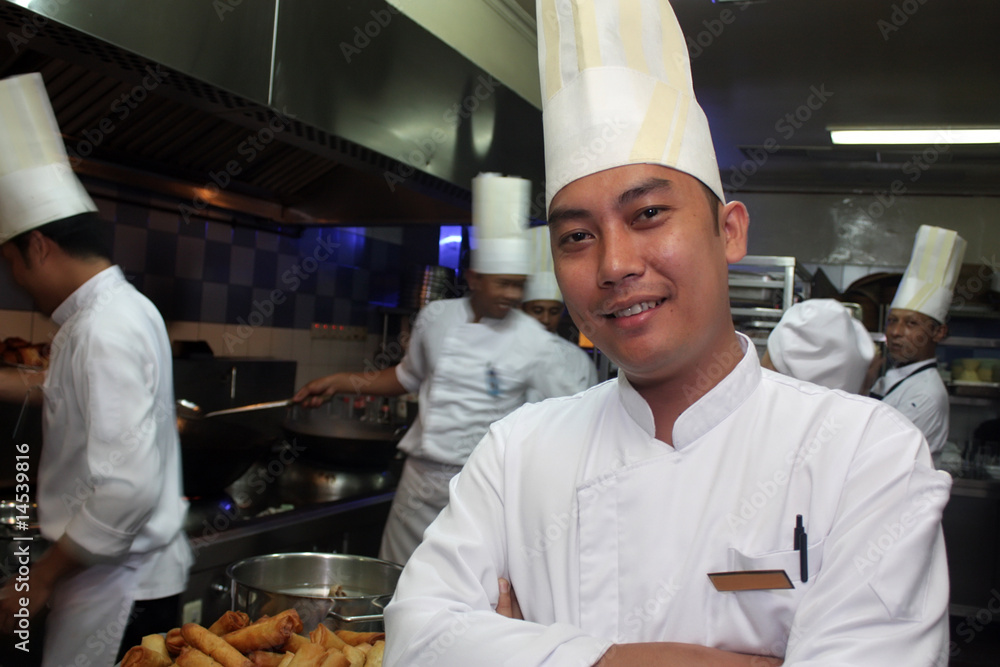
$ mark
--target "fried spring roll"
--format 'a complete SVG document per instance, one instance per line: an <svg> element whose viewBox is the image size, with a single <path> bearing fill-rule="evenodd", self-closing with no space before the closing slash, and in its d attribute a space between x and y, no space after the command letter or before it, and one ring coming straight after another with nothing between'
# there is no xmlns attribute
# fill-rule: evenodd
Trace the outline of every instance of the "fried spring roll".
<svg viewBox="0 0 1000 667"><path fill-rule="evenodd" d="M372 648L368 653L366 658L365 667L382 667L383 658L385 647L385 640L379 640L374 643Z"/></svg>
<svg viewBox="0 0 1000 667"><path fill-rule="evenodd" d="M244 627L250 624L250 618L246 613L235 611L227 611L214 622L208 629L212 633L220 636Z"/></svg>
<svg viewBox="0 0 1000 667"><path fill-rule="evenodd" d="M361 651L367 655L372 648L372 644L365 642L361 642L354 647Z"/></svg>
<svg viewBox="0 0 1000 667"><path fill-rule="evenodd" d="M350 667L350 662L345 655L336 649L329 649L325 655L325 658L319 667Z"/></svg>
<svg viewBox="0 0 1000 667"><path fill-rule="evenodd" d="M282 647L285 652L296 652L305 644L310 644L310 639L299 634L291 634L287 639Z"/></svg>
<svg viewBox="0 0 1000 667"><path fill-rule="evenodd" d="M346 645L342 650L342 652L348 660L350 667L363 667L366 661L366 656L364 652L351 645Z"/></svg>
<svg viewBox="0 0 1000 667"><path fill-rule="evenodd" d="M336 635L342 639L346 643L353 646L363 643L375 644L374 642L385 638L385 632L356 632L345 630L337 630Z"/></svg>
<svg viewBox="0 0 1000 667"><path fill-rule="evenodd" d="M251 662L241 653L241 649L235 648L223 638L213 634L202 626L194 623L187 623L181 627L181 633L188 644L209 656L224 667L252 667ZM256 648L266 648L260 646Z"/></svg>
<svg viewBox="0 0 1000 667"><path fill-rule="evenodd" d="M290 636L294 634L296 625L301 628L301 621L297 613L293 610L288 610L292 613L283 613L260 621L226 634L222 638L230 645L242 653L248 653L255 650L266 650L278 647L283 647Z"/></svg>
<svg viewBox="0 0 1000 667"><path fill-rule="evenodd" d="M290 652L286 653L284 658L278 667L287 667L294 658L294 654Z"/></svg>
<svg viewBox="0 0 1000 667"><path fill-rule="evenodd" d="M320 645L307 642L294 654L294 658L289 662L289 667L319 667L323 661L327 650Z"/></svg>
<svg viewBox="0 0 1000 667"><path fill-rule="evenodd" d="M171 656L175 656L179 655L183 648L189 645L181 633L181 628L173 628L167 632L165 642L168 652Z"/></svg>
<svg viewBox="0 0 1000 667"><path fill-rule="evenodd" d="M140 646L147 648L161 655L165 658L173 662L167 647L164 636L160 634L153 634L142 637Z"/></svg>
<svg viewBox="0 0 1000 667"><path fill-rule="evenodd" d="M286 653L279 653L267 651L251 651L248 656L254 667L278 667L285 657Z"/></svg>
<svg viewBox="0 0 1000 667"><path fill-rule="evenodd" d="M328 649L335 648L339 650L346 646L346 642L326 626L321 623L309 634L310 640L314 643L320 644Z"/></svg>
<svg viewBox="0 0 1000 667"><path fill-rule="evenodd" d="M130 648L124 655L119 667L168 667L173 664L173 660L167 656L161 654L152 649L140 645Z"/></svg>
<svg viewBox="0 0 1000 667"><path fill-rule="evenodd" d="M221 665L203 652L190 646L184 646L177 658L175 664L181 667L221 667Z"/></svg>

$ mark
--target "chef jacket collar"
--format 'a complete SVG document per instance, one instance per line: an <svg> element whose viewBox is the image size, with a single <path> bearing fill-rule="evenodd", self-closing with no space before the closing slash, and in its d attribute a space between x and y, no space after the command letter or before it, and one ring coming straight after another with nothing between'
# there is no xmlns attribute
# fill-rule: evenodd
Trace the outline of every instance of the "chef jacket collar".
<svg viewBox="0 0 1000 667"><path fill-rule="evenodd" d="M714 387L681 414L674 424L672 446L678 451L696 441L714 428L736 410L759 385L762 376L756 350L745 335L737 332L743 356L735 368ZM623 373L619 373L618 381L622 403L628 415L651 436L655 438L655 424L650 407L628 381Z"/></svg>
<svg viewBox="0 0 1000 667"><path fill-rule="evenodd" d="M101 293L103 293L105 285L123 284L127 282L120 268L116 264L95 275L78 288L53 311L51 318L55 324L61 326L75 314L81 310Z"/></svg>
<svg viewBox="0 0 1000 667"><path fill-rule="evenodd" d="M935 359L931 358L918 361L902 366L891 368L887 370L884 376L884 386L889 387L908 377L921 368L932 362L936 363Z"/></svg>

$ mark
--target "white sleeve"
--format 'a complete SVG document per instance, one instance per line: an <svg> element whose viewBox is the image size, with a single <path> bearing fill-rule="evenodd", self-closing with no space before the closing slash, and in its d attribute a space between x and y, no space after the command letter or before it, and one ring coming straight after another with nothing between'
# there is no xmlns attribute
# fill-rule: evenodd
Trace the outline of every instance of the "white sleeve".
<svg viewBox="0 0 1000 667"><path fill-rule="evenodd" d="M426 335L429 322L428 315L430 309L424 309L418 316L413 328L404 357L395 367L396 376L398 380L408 392L417 392L429 371L429 362L427 358L426 348L423 342Z"/></svg>
<svg viewBox="0 0 1000 667"><path fill-rule="evenodd" d="M450 502L425 533L424 540L407 563L392 601L385 610L387 644L384 664L388 667L431 665L438 667L458 667L499 665L542 666L595 664L611 644L607 641L585 635L579 628L566 624L545 625L503 617L494 611L499 596L498 577L508 578L506 522L504 511L504 444L503 426L509 419L494 425L478 446L459 475L451 481ZM511 581L515 594L519 582Z"/></svg>
<svg viewBox="0 0 1000 667"><path fill-rule="evenodd" d="M928 667L947 664L949 581L941 521L942 512L949 499L951 479L947 473L933 470L921 434L906 426L896 414L886 411L876 433L859 452L839 499L835 524L822 545L823 565L798 608L791 626L784 666L789 667L905 665Z"/></svg>
<svg viewBox="0 0 1000 667"><path fill-rule="evenodd" d="M534 365L528 393L528 402L535 402L554 397L573 395L594 385L597 381L597 367L585 352L571 343L551 334L551 339L545 347L545 355Z"/></svg>

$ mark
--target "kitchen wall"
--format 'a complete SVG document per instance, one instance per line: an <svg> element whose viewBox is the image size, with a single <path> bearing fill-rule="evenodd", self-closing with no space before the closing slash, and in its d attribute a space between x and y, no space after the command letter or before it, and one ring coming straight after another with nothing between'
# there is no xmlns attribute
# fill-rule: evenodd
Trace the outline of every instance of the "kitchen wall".
<svg viewBox="0 0 1000 667"><path fill-rule="evenodd" d="M201 219L183 220L176 203L130 192L125 196L115 188L87 184L103 219L113 222L113 260L121 266L128 279L157 305L164 317L171 340L206 340L217 357L292 359L298 363L296 385L336 370L361 371L375 355L381 342L384 316L378 306L397 307L412 267L437 263L438 228L308 228L299 238ZM56 329L49 318L35 311L31 301L10 279L8 271L0 271L0 338L17 336L36 343L48 340ZM364 340L314 339L309 328L313 322L362 327L369 333Z"/></svg>
<svg viewBox="0 0 1000 667"><path fill-rule="evenodd" d="M760 255L793 256L810 268L821 267L833 283L842 291L857 279L880 270L902 272L908 262L917 230L922 223L956 230L968 243L964 264L997 266L1000 253L1000 197L907 196L888 193L880 195L794 194L765 194L741 193L731 198L745 202L750 213L749 253Z"/></svg>

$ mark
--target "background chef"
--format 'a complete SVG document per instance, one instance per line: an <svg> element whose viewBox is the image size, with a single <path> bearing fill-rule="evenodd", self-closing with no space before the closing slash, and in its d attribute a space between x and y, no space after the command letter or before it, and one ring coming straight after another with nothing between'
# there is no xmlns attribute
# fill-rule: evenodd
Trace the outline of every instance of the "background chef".
<svg viewBox="0 0 1000 667"><path fill-rule="evenodd" d="M532 272L528 277L522 305L523 311L540 322L551 335L552 354L558 358L557 367L566 374L570 383L583 388L593 386L597 381L596 365L587 353L577 345L559 335L558 329L565 307L553 270L548 226L536 226L528 230L531 243ZM533 391L529 391L528 402L535 402L545 397L536 396Z"/></svg>
<svg viewBox="0 0 1000 667"><path fill-rule="evenodd" d="M473 230L475 244L467 277L470 293L467 297L431 302L420 311L404 359L397 366L385 369L369 381L351 373L338 373L312 381L298 392L294 399L312 407L336 393L355 392L390 396L419 391L419 415L398 447L408 455L382 538L380 558L404 564L421 539L424 531L448 501L448 482L462 467L490 424L525 403L529 389L542 398L572 394L585 388L583 382L569 378L553 358L551 338L536 321L519 310L529 267L530 249L526 233L531 183L524 179L484 173L473 180Z"/></svg>
<svg viewBox="0 0 1000 667"><path fill-rule="evenodd" d="M133 638L175 625L192 555L182 528L188 502L182 497L180 448L175 419L170 346L163 320L154 306L128 283L119 268L111 263L97 209L72 171L40 74L29 74L0 81L0 247L15 280L60 327L53 340L51 360L43 388L43 443L38 471L37 502L41 534L53 543L30 569L30 592L12 592L12 579L0 594L0 621L9 633L21 597L29 596L33 616L49 603L42 665L114 665L126 624Z"/></svg>
<svg viewBox="0 0 1000 667"><path fill-rule="evenodd" d="M871 335L843 304L833 299L811 299L794 305L786 311L768 337L766 351L761 361L762 366L793 377L834 389L839 389L853 393L861 393L867 371L875 356L875 348Z"/></svg>
<svg viewBox="0 0 1000 667"><path fill-rule="evenodd" d="M948 334L946 319L965 253L966 242L954 231L922 224L917 233L910 261L894 296L886 323L886 348L891 368L872 385L871 395L896 408L918 427L926 437L935 463L939 464L949 433L950 404L947 390L937 370L936 347Z"/></svg>
<svg viewBox="0 0 1000 667"><path fill-rule="evenodd" d="M950 490L950 476L934 471L924 437L896 411L880 403L761 370L751 341L734 331L728 296L728 267L746 254L748 212L740 202L725 203L706 117L693 97L686 43L669 4L662 0L538 0L538 18L549 223L557 278L573 321L620 368L619 377L576 395L527 405L493 425L452 485L450 501L407 564L386 614L387 646L384 665L777 665L939 665L948 659L948 576L940 518ZM498 578L510 581L523 614L497 614L502 591ZM602 151L584 151L612 122L617 135ZM906 521L890 538L885 527ZM867 556L875 543L886 547Z"/></svg>

